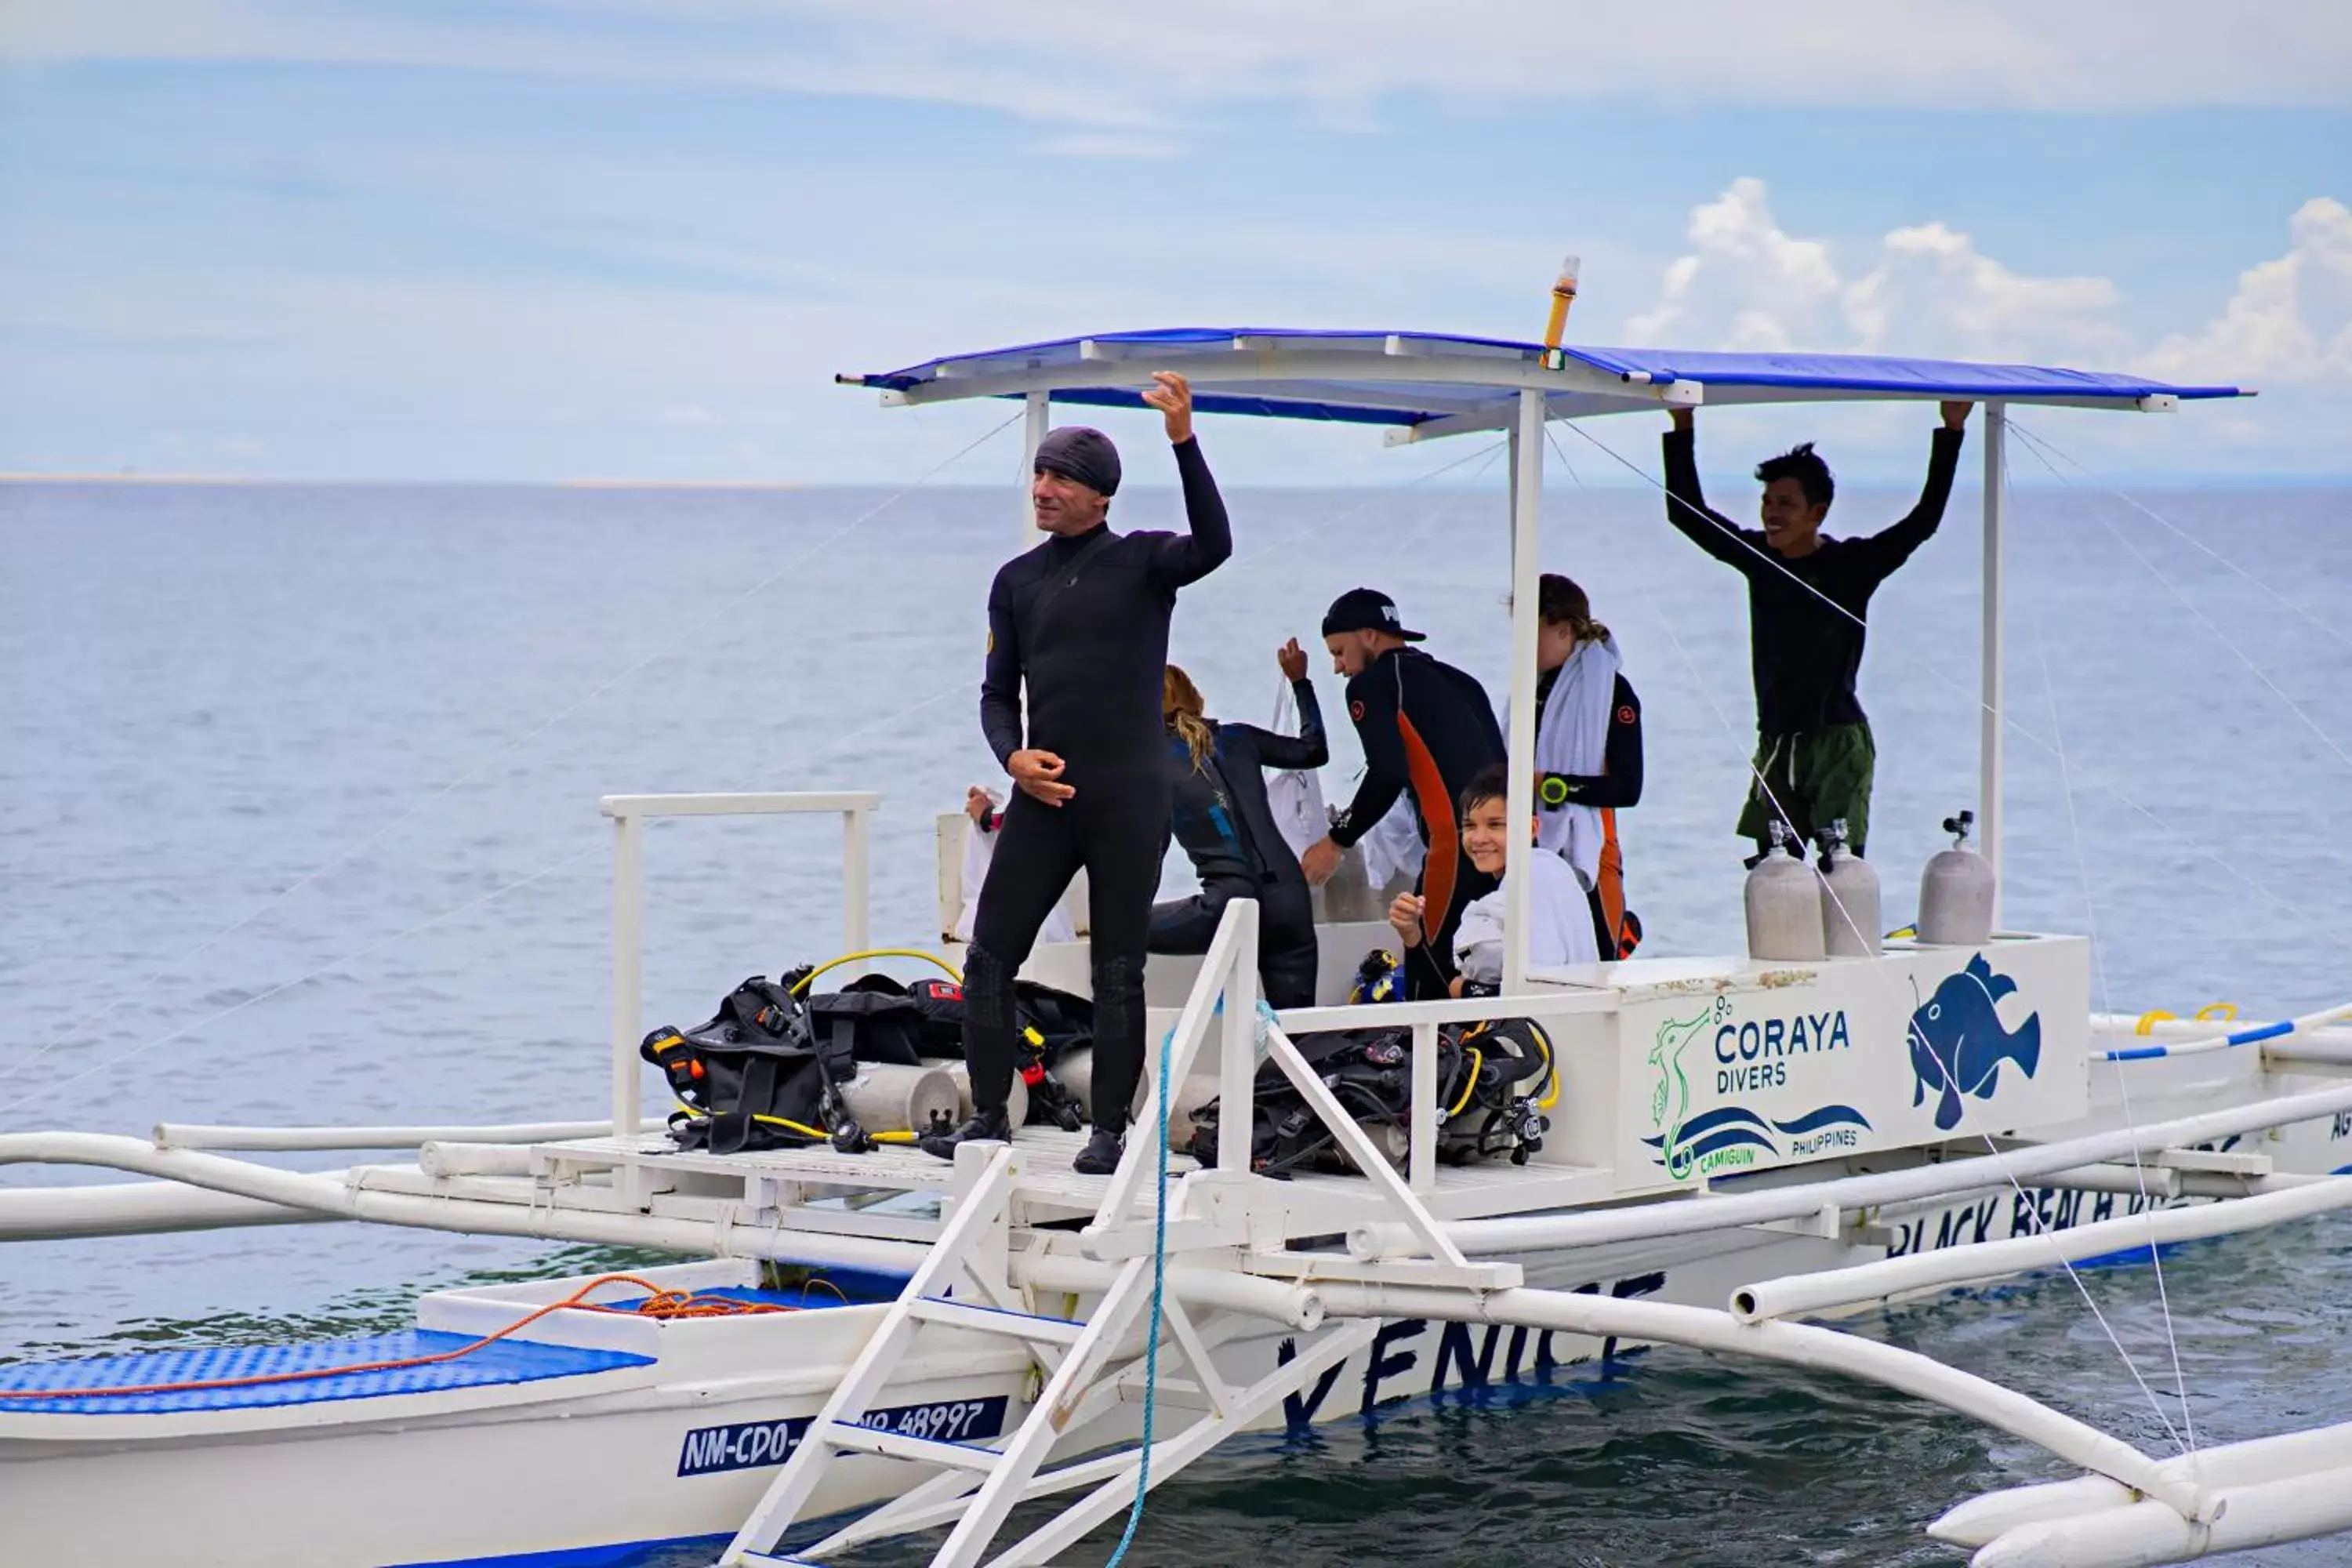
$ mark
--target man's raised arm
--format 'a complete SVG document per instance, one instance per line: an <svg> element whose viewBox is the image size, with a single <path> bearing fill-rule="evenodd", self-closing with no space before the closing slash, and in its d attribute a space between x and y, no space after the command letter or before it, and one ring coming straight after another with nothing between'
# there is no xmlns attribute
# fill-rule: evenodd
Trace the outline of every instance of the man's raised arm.
<svg viewBox="0 0 2352 1568"><path fill-rule="evenodd" d="M1904 519L1867 539L1855 542L1878 577L1891 574L1936 532L1949 498L1965 437L1965 421L1973 405L1968 401L1945 401L1941 405L1942 423L1933 435L1927 475L1916 505Z"/></svg>
<svg viewBox="0 0 2352 1568"><path fill-rule="evenodd" d="M1743 531L1726 518L1708 508L1704 498L1696 460L1695 425L1691 409L1678 406L1672 410L1673 427L1662 438L1666 513L1670 523L1710 555L1744 571L1758 558L1753 546L1761 541L1744 541Z"/></svg>
<svg viewBox="0 0 2352 1568"><path fill-rule="evenodd" d="M1228 513L1192 429L1192 397L1185 378L1173 373L1159 372L1152 376L1157 384L1141 395L1146 405L1160 409L1178 468L1189 531L1188 535L1170 535L1156 541L1151 564L1153 574L1171 587L1180 587L1199 580L1231 556L1233 544Z"/></svg>

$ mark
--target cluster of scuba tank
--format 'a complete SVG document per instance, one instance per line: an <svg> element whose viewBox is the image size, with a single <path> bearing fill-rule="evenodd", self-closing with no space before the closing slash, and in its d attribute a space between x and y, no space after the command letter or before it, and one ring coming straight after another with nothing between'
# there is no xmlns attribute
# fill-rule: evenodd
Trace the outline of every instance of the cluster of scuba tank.
<svg viewBox="0 0 2352 1568"><path fill-rule="evenodd" d="M745 979L700 1026L656 1028L643 1038L639 1055L660 1070L676 1103L667 1126L679 1148L724 1153L824 1145L849 1153L950 1131L973 1110L961 1043L965 1001L958 983L867 974L834 992L812 994L812 982L829 965ZM1502 1156L1522 1163L1539 1147L1560 1088L1548 1036L1527 1019L1445 1026L1438 1035L1438 1151L1454 1163ZM1014 987L1020 1046L1008 1114L1012 1124L1080 1129L1090 1097L1093 1037L1092 1004L1070 994L1022 980ZM1411 1028L1378 1028L1302 1035L1293 1042L1385 1156L1402 1169L1412 1127ZM1338 1142L1278 1067L1262 1063L1254 1089L1253 1169L1280 1177L1298 1169L1351 1169ZM1170 1144L1213 1165L1218 1138L1217 1079L1197 1073L1172 1089Z"/></svg>
<svg viewBox="0 0 2352 1568"><path fill-rule="evenodd" d="M1876 870L1847 848L1846 823L1835 821L1822 834L1819 868L1807 866L1788 852L1789 828L1777 819L1770 824L1773 843L1748 875L1744 897L1749 957L1767 962L1793 962L1875 955L1881 949L1881 892ZM1974 816L1964 810L1944 820L1943 830L1955 836L1953 846L1931 858L1922 873L1915 940L1929 945L1980 945L1990 939L1996 878L1989 862L1967 844Z"/></svg>
<svg viewBox="0 0 2352 1568"><path fill-rule="evenodd" d="M728 994L712 1017L689 1030L667 1026L645 1036L639 1056L661 1070L676 1102L669 1131L680 1147L721 1152L829 1144L846 1153L950 1131L971 1112L971 1085L961 1049L964 1002L960 984L934 979L905 984L882 974L868 974L833 993L810 994L818 968L803 967L772 981L755 974ZM1066 1081L1092 1049L1092 1007L1085 998L1021 981L1015 987L1020 1047L1008 1111L1013 1126L1035 1122L1074 1130L1083 1125L1080 1095Z"/></svg>

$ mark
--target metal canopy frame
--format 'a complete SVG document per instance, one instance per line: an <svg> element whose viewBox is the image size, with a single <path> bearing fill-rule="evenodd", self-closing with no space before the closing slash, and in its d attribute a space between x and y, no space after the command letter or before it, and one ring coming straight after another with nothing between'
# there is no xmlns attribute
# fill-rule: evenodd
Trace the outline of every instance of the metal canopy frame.
<svg viewBox="0 0 2352 1568"><path fill-rule="evenodd" d="M1154 370L1178 370L1192 384L1197 412L1384 428L1390 446L1476 431L1507 430L1510 452L1512 663L1507 735L1512 766L1507 806L1511 821L1532 821L1538 588L1544 427L1549 421L1679 406L1965 399L1984 404L1979 840L1998 876L2001 858L2003 501L2007 408L2013 404L2168 414L2184 402L2253 395L2236 385L2179 386L2119 374L2047 367L1880 356L1564 347L1444 333L1247 328L1176 328L1055 340L936 359L896 371L836 376L839 383L877 390L886 406L915 406L987 396L1025 401L1020 543L1032 542L1025 487L1054 404L1136 408ZM1530 879L1507 879L1505 991L1525 990Z"/></svg>

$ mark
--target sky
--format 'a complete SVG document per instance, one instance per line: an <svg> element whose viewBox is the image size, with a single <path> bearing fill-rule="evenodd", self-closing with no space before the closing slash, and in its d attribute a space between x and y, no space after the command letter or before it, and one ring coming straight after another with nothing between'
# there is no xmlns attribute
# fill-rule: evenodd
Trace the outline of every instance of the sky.
<svg viewBox="0 0 2352 1568"><path fill-rule="evenodd" d="M831 376L1035 338L1181 324L1332 326L1536 336L1561 253L1584 258L1570 341L2017 358L2260 387L2260 399L2163 416L2042 415L2040 427L2104 474L2155 481L2352 479L2352 7L2342 1L1912 1L1209 0L1158 8L1087 0L0 0L0 470L372 479L901 484L947 460L1004 418L1002 404L887 411ZM1381 484L1431 466L1360 431L1234 429L1203 428L1223 476L1240 483ZM1927 422L1916 408L1727 413L1711 458L1780 437L1818 436L1848 477L1914 475ZM1019 458L984 450L942 471L978 483ZM1651 433L1627 415L1594 433L1637 453Z"/></svg>

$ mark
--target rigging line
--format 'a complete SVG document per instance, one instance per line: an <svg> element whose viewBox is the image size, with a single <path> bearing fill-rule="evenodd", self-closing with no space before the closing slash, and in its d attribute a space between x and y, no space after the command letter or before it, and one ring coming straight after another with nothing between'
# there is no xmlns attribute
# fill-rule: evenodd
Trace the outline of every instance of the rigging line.
<svg viewBox="0 0 2352 1568"><path fill-rule="evenodd" d="M602 847L593 842L539 869L403 930L373 941L311 969L308 973L104 1058L58 1083L0 1106L0 1119L55 1095L59 1089L119 1066L302 985L556 873ZM821 758L877 730L895 724L952 694L957 688L950 686L904 709L871 721L834 739L814 755Z"/></svg>
<svg viewBox="0 0 2352 1568"><path fill-rule="evenodd" d="M500 760L577 712L754 597L1025 416L1017 412L824 539L791 559L731 598L684 626L646 654L524 732L510 739L399 815L290 882L241 917L155 972L136 987L116 992L116 997L73 1025L74 1034L108 1017L134 995L143 995L150 988L278 907L298 891L364 852L465 784L481 776ZM50 1039L11 1068L30 1068L73 1037L71 1032Z"/></svg>
<svg viewBox="0 0 2352 1568"><path fill-rule="evenodd" d="M2159 1399L2069 1258L2053 1245L2057 1259L2174 1443L2187 1452L2179 1432L2166 1413ZM1636 580L1635 585L1715 716L1745 761L1748 755L1736 730L1699 673L1696 664L1646 584ZM2029 1216L2035 1234L2055 1239L2019 1181L2004 1165L2001 1170L2019 1200L2019 1209ZM1756 778L1756 789L1783 820L1790 820L1762 772L1749 760L1747 766ZM1823 883L1822 891L1854 934L1867 945L1869 933L1863 932L1844 903ZM1944 1087L1957 1091L1950 1067L1930 1052L1928 1056L1945 1078ZM1979 1128L1976 1132L1990 1155L1999 1156L2000 1149L1990 1131ZM1962 1117L1969 1116L1967 1095L1959 1095ZM1558 451L1557 440L1547 427L1547 441Z"/></svg>
<svg viewBox="0 0 2352 1568"><path fill-rule="evenodd" d="M2259 881L2198 838L2179 828L2102 775L2085 771L2078 775L2141 816L2171 839L2215 865L2248 889L2298 920L2308 920L2308 911ZM1980 712L1990 713L2007 729L2047 753L2053 751L2047 740L2031 731L2006 710L1994 707L1936 663L1923 663L1926 671L1971 701ZM1733 538L1821 601L1866 630L1867 622L1787 568L1783 563L1732 530ZM1685 505L1657 479L1570 420L1563 420L1572 431L1677 505Z"/></svg>
<svg viewBox="0 0 2352 1568"><path fill-rule="evenodd" d="M2012 413L2008 421L2009 432L2022 437L2031 446L2042 449L2035 454L2049 467L2049 456L2054 456L2080 471L2086 486L2053 468L2062 482L2073 489L2090 488L2126 504L2260 589L2266 595L2330 637L2352 648L2352 637L2284 595L2264 581L2127 493L2097 479L2090 468L2039 434L2021 425Z"/></svg>
<svg viewBox="0 0 2352 1568"><path fill-rule="evenodd" d="M2137 545L2105 516L2099 517L2100 524L2219 642L2237 658L2301 722L2350 770L2352 758L2283 688L2234 641ZM2029 441L2026 445L2051 473L2063 481L2064 476Z"/></svg>
<svg viewBox="0 0 2352 1568"><path fill-rule="evenodd" d="M1228 562L1227 566L1238 566L1306 541L1359 515L1377 504L1482 458L1490 459L1507 445L1507 438L1457 458L1392 487L1377 487L1367 498L1352 507L1293 536L1276 540L1245 555L1240 555ZM1475 472L1483 473L1484 466Z"/></svg>
<svg viewBox="0 0 2352 1568"><path fill-rule="evenodd" d="M2113 1013L2113 995L2096 927L2095 907L2063 743L2063 730L2039 606L2032 613L2035 646L2059 755L2059 773L2073 846L2084 900L2086 931L2105 1012ZM2196 1434L2160 1252L2153 1230L2154 1205L2147 1191L2145 1160L2136 1147L2130 1159L2141 1207L2148 1226L2150 1259L2175 1381L2175 1396L2180 1407L2186 1450L2193 1458L2196 1452ZM2126 1063L2113 1061L2120 1108L2126 1131L2137 1133L2137 1123L2130 1103Z"/></svg>

